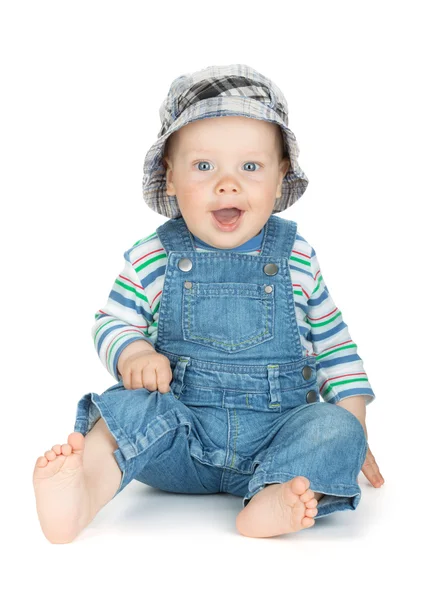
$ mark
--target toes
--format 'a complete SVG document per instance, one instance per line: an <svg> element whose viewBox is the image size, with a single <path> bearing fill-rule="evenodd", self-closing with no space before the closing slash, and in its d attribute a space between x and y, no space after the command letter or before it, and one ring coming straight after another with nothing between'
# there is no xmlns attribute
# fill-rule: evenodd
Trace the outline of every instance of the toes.
<svg viewBox="0 0 425 600"><path fill-rule="evenodd" d="M310 485L310 482L306 477L302 476L297 476L291 481L291 485L292 491L298 495L303 495L307 490Z"/></svg>
<svg viewBox="0 0 425 600"><path fill-rule="evenodd" d="M75 452L82 452L84 448L85 439L83 435L79 432L72 432L68 437L68 444L73 448L71 449Z"/></svg>
<svg viewBox="0 0 425 600"><path fill-rule="evenodd" d="M61 444L57 444L52 447L52 449L45 452L44 456L50 461L54 460L56 457L62 454L66 456L69 456L72 452L73 448L70 444L66 444L60 445Z"/></svg>
<svg viewBox="0 0 425 600"><path fill-rule="evenodd" d="M314 498L314 491L309 488L305 493L300 496L300 500L304 502L307 502Z"/></svg>
<svg viewBox="0 0 425 600"><path fill-rule="evenodd" d="M310 509L306 509L305 514L306 517L313 517L317 515L318 511L316 508L312 508Z"/></svg>
<svg viewBox="0 0 425 600"><path fill-rule="evenodd" d="M53 450L49 450L45 452L44 455L49 461L51 461L55 459L57 455L56 454Z"/></svg>
<svg viewBox="0 0 425 600"><path fill-rule="evenodd" d="M72 447L70 444L66 443L61 446L61 451L63 455L68 456L72 453Z"/></svg>
<svg viewBox="0 0 425 600"><path fill-rule="evenodd" d="M305 503L306 508L314 508L316 507L318 503L317 499L314 498Z"/></svg>
<svg viewBox="0 0 425 600"><path fill-rule="evenodd" d="M307 517L304 517L301 522L302 526L307 528L312 526L315 524L315 520L311 518Z"/></svg>
<svg viewBox="0 0 425 600"><path fill-rule="evenodd" d="M57 444L52 447L52 449L45 452L43 457L41 456L37 459L36 464L37 467L44 467L50 462L56 459L57 456L63 455L68 456L74 451L78 452L83 450L85 441L84 437L81 433L77 432L72 432L68 437L68 443L62 444L64 445Z"/></svg>

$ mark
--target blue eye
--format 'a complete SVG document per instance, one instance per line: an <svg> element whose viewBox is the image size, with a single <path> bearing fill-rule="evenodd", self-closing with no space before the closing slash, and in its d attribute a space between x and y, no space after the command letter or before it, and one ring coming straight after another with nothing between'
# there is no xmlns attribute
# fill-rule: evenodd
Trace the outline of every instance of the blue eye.
<svg viewBox="0 0 425 600"><path fill-rule="evenodd" d="M210 165L209 161L199 161L199 162L195 164L198 166L204 164ZM252 162L248 162L244 164L247 165L255 165L259 166L258 163ZM253 172L259 169L249 169L249 171ZM197 170L206 171L211 169L199 169Z"/></svg>
<svg viewBox="0 0 425 600"><path fill-rule="evenodd" d="M249 163L245 163L246 166L246 164L251 165L258 165L258 163L252 162L247 162ZM256 169L249 169L252 171L258 170Z"/></svg>
<svg viewBox="0 0 425 600"><path fill-rule="evenodd" d="M203 164L211 164L207 162L209 161L201 161L195 164L198 164L196 165ZM203 170L210 170L208 169L200 169Z"/></svg>

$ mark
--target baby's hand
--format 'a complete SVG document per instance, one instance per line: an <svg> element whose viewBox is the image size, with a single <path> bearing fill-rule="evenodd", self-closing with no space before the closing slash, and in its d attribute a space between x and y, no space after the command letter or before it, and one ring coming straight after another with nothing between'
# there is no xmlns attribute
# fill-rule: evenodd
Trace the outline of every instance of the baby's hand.
<svg viewBox="0 0 425 600"><path fill-rule="evenodd" d="M375 458L372 453L369 446L368 446L366 455L364 463L362 467L362 471L363 473L374 487L380 487L384 484L384 479L376 462Z"/></svg>
<svg viewBox="0 0 425 600"><path fill-rule="evenodd" d="M172 379L172 372L168 358L154 350L141 350L141 351L131 355L123 363L121 373L124 387L127 389L134 389L145 388L151 391L157 390L162 393L170 392L169 384Z"/></svg>

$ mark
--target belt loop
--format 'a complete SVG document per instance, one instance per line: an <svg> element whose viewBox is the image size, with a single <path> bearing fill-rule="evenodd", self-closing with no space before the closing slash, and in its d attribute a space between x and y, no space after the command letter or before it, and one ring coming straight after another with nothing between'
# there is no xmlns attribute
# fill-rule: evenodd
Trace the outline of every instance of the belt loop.
<svg viewBox="0 0 425 600"><path fill-rule="evenodd" d="M190 362L190 357L179 357L175 367L173 371L173 380L170 387L172 391L176 398L178 398L181 392L183 385L186 368Z"/></svg>
<svg viewBox="0 0 425 600"><path fill-rule="evenodd" d="M269 408L275 408L280 407L281 401L280 385L279 376L279 365L267 365L267 371L269 384L270 394L271 399L269 403Z"/></svg>

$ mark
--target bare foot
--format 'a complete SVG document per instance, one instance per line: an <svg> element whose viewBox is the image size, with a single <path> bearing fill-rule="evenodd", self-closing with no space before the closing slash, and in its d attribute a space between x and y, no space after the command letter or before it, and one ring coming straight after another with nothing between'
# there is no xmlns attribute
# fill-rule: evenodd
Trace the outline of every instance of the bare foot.
<svg viewBox="0 0 425 600"><path fill-rule="evenodd" d="M288 533L292 533L312 526L316 523L313 518L317 513L317 501L314 496L314 492L309 488L310 482L306 477L298 476L293 479L284 483L268 485L252 497L250 501L238 515L236 521L236 527L241 534L250 537L270 537Z"/></svg>
<svg viewBox="0 0 425 600"><path fill-rule="evenodd" d="M38 516L43 533L51 543L68 543L72 541L90 520L90 500L83 473L83 456L85 440L83 435L78 432L73 432L68 437L68 444L55 445L42 456L37 459L33 475L33 482Z"/></svg>

